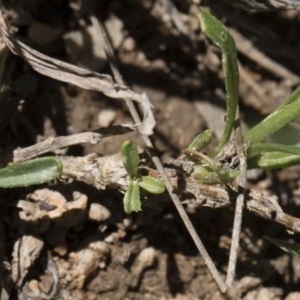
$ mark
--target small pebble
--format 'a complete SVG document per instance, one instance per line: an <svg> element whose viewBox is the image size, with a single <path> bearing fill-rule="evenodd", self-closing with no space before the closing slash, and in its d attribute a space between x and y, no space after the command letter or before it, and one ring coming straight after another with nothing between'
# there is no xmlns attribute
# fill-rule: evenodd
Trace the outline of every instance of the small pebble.
<svg viewBox="0 0 300 300"><path fill-rule="evenodd" d="M28 284L29 287L32 292L36 295L40 295L40 290L38 285L38 281L36 280L31 280Z"/></svg>
<svg viewBox="0 0 300 300"><path fill-rule="evenodd" d="M96 203L92 203L90 207L88 219L90 220L99 222L104 221L110 218L111 214L109 210L105 207L100 204Z"/></svg>
<svg viewBox="0 0 300 300"><path fill-rule="evenodd" d="M127 37L124 42L123 44L123 48L124 50L129 52L134 50L136 48L136 44L135 40L131 37Z"/></svg>
<svg viewBox="0 0 300 300"><path fill-rule="evenodd" d="M111 109L103 109L98 115L98 123L100 127L106 127L110 125L114 120L116 116L116 111L115 111Z"/></svg>
<svg viewBox="0 0 300 300"><path fill-rule="evenodd" d="M67 254L68 248L67 250L67 246L66 244L62 244L54 248L54 252L58 254L59 256L63 256Z"/></svg>

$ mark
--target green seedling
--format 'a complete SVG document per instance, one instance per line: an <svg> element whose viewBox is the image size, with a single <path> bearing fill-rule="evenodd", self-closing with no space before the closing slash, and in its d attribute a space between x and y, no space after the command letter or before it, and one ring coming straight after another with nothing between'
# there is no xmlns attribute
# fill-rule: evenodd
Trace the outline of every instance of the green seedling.
<svg viewBox="0 0 300 300"><path fill-rule="evenodd" d="M248 169L258 167L268 169L291 166L300 163L300 145L288 145L269 143L264 142L264 139L270 136L286 125L290 123L300 115L300 87L298 87L285 102L268 117L250 130L243 136L244 140L250 142L247 151ZM226 119L223 136L217 146L209 155L212 159L216 156L228 141L232 133L237 109L238 101L239 77L237 62L237 54L235 44L233 39L224 25L214 17L204 8L200 8L200 19L202 30L222 52L222 65L225 79L226 99ZM234 170L224 170L221 166L216 167L212 164L208 163L202 159L196 158L192 155L186 154L185 159L195 161L195 166L191 176L203 183L210 184L231 183L238 175L240 171ZM189 149L201 151L211 142L213 132L209 129L200 134L190 145Z"/></svg>
<svg viewBox="0 0 300 300"><path fill-rule="evenodd" d="M246 142L248 146L246 152L247 164L246 162L247 169L254 168L272 169L292 166L300 163L300 144L293 145L275 144L267 141L272 139L272 135L300 116L300 85L286 100L283 104L261 122L244 134L240 143ZM229 139L232 133L236 116L238 102L239 82L239 77L237 63L237 54L234 42L224 25L215 18L204 8L200 8L200 19L202 30L206 35L215 45L219 47L222 53L222 65L225 79L226 99L226 119L224 133L217 147L209 154L210 158L214 158L218 155ZM206 165L200 161L194 169L192 176L203 182L210 184L219 181L223 182L232 178L238 175L238 173L223 173L223 170L214 170L212 162ZM272 242L285 251L294 255L300 256L300 246L280 240L267 238ZM243 202L242 197L237 205L235 219L235 238L239 234L241 222L241 211ZM230 275L235 268L235 263L236 255L233 251L228 268L227 284L233 281ZM243 187L246 185L243 177L241 181ZM238 250L235 246L231 249ZM237 133L237 139L240 139Z"/></svg>
<svg viewBox="0 0 300 300"><path fill-rule="evenodd" d="M61 175L63 167L61 161L54 157L42 157L15 164L12 164L5 168L0 169L0 187L5 188L22 187L31 185L40 184L53 180L57 178Z"/></svg>
<svg viewBox="0 0 300 300"><path fill-rule="evenodd" d="M280 239L272 238L265 236L265 238L277 246L284 251L295 256L296 256L300 257L300 244L296 244L287 242Z"/></svg>
<svg viewBox="0 0 300 300"><path fill-rule="evenodd" d="M219 165L211 159L207 157L207 160L198 157L192 154L185 154L185 160L189 160L195 162L191 176L202 183L210 185L217 184L227 184L233 182L240 172L237 170L230 170L228 171L223 169L221 165ZM200 152L210 144L212 140L212 130L208 129L210 130L206 130L198 135L189 146L188 149Z"/></svg>
<svg viewBox="0 0 300 300"><path fill-rule="evenodd" d="M271 114L262 121L247 132L243 137L244 141L248 141L249 145L247 151L248 169L252 168L275 169L295 165L300 163L300 145L290 145L266 143L264 140L270 137L279 130L300 116L300 85L288 98L286 101ZM218 145L209 156L213 158L219 153L222 148L228 141L232 133L238 102L239 76L237 62L237 54L234 41L225 26L208 12L205 8L200 8L200 19L202 30L213 43L220 48L222 55L222 65L224 74L226 94L226 121L223 135Z"/></svg>
<svg viewBox="0 0 300 300"><path fill-rule="evenodd" d="M124 200L124 210L126 213L137 212L141 210L140 193L139 189L140 187L149 192L153 194L159 194L164 192L165 188L164 183L160 180L156 178L149 176L139 176L139 158L137 146L129 140L126 140L122 145L122 150L121 152L122 156L123 164L131 180L127 189L125 193Z"/></svg>

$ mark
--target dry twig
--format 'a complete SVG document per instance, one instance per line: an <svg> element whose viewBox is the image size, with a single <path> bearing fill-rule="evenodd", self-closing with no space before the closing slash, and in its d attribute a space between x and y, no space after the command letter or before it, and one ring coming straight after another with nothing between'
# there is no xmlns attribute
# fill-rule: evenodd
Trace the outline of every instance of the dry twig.
<svg viewBox="0 0 300 300"><path fill-rule="evenodd" d="M9 49L16 55L20 56L25 60L38 72L46 76L65 82L71 83L85 89L94 90L101 92L108 96L108 97L117 98L131 97L134 101L142 102L142 96L133 92L129 88L115 84L110 76L105 74L101 74L83 69L78 67L58 60L45 55L33 49L21 42L15 39L9 34L1 11L0 18L0 27L1 33Z"/></svg>
<svg viewBox="0 0 300 300"><path fill-rule="evenodd" d="M12 152L8 151L4 153L1 158L2 161L8 161L12 155L14 164L15 163L30 159L38 156L48 152L54 152L59 149L78 144L85 143L95 144L99 143L102 139L109 136L118 135L124 134L133 131L135 126L130 123L129 124L110 126L105 128L101 128L92 132L87 132L75 134L69 136L51 137L47 138L46 140L29 147L22 149L17 149Z"/></svg>
<svg viewBox="0 0 300 300"><path fill-rule="evenodd" d="M234 29L229 29L230 33L233 37L235 41L236 45L238 51L264 68L277 76L287 81L291 86L299 84L300 80L300 77L290 71L284 67L268 57L260 51L247 39Z"/></svg>
<svg viewBox="0 0 300 300"><path fill-rule="evenodd" d="M239 159L240 170L239 183L239 189L236 203L234 219L232 237L227 275L226 282L227 287L231 287L233 283L235 272L238 252L242 220L243 214L243 210L245 199L247 168L247 159L245 153L241 127L239 109L237 109L236 116L235 135L236 149Z"/></svg>
<svg viewBox="0 0 300 300"><path fill-rule="evenodd" d="M94 154L83 157L68 157L64 156L60 158L63 164L63 175L86 183L94 186L99 189L103 189L108 186L118 189L123 192L127 189L130 179L123 165L120 152L117 154L100 157ZM205 207L218 208L228 206L232 204L232 199L236 199L239 193L225 186L213 185L213 186L202 184L181 172L176 168L170 168L163 169L168 175L173 189L179 193L183 194L188 192L194 196L194 200L188 200L183 203L193 202ZM284 226L289 230L300 233L300 219L284 213L278 204L276 196L266 197L259 191L254 190L246 192L245 196L246 203L245 208L261 217L280 224ZM158 171L148 168L149 175L159 178L162 178ZM148 165L147 161L144 165Z"/></svg>

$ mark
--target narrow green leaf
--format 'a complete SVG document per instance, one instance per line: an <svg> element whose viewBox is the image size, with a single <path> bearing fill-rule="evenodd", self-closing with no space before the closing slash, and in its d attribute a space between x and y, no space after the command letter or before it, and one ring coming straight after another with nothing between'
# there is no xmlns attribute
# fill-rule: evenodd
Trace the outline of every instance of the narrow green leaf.
<svg viewBox="0 0 300 300"><path fill-rule="evenodd" d="M251 144L247 150L247 157L249 158L254 156L260 154L267 152L281 152L289 154L299 155L300 157L300 145L296 146L297 145L286 145L271 143L259 143L255 144Z"/></svg>
<svg viewBox="0 0 300 300"><path fill-rule="evenodd" d="M255 126L244 135L244 139L250 141L251 144L255 144L261 142L265 138L271 135L277 131L297 118L300 114L300 85L284 103L271 114L258 124Z"/></svg>
<svg viewBox="0 0 300 300"><path fill-rule="evenodd" d="M211 155L212 157L216 155L228 141L231 135L234 124L238 102L239 88L239 75L237 61L237 53L234 40L224 25L214 17L204 8L200 8L200 20L202 29L205 34L221 49L222 53L222 63L225 80L226 96L226 120L224 132L222 137L219 143Z"/></svg>
<svg viewBox="0 0 300 300"><path fill-rule="evenodd" d="M223 183L217 172L213 171L209 172L206 172L192 173L192 177L202 183L209 185L221 184Z"/></svg>
<svg viewBox="0 0 300 300"><path fill-rule="evenodd" d="M0 169L0 187L5 188L20 187L44 183L50 181L59 177L62 172L63 167L61 162L58 158L52 157L42 157L11 165L5 168Z"/></svg>
<svg viewBox="0 0 300 300"><path fill-rule="evenodd" d="M290 254L300 257L300 245L288 242L285 241L280 239L272 238L265 236L264 236L265 238L277 246L284 251Z"/></svg>
<svg viewBox="0 0 300 300"><path fill-rule="evenodd" d="M122 149L121 151L123 163L125 168L129 175L131 179L136 179L136 178L138 174L139 158L137 146L132 142L132 141L128 140L122 144Z"/></svg>
<svg viewBox="0 0 300 300"><path fill-rule="evenodd" d="M300 99L300 86L298 86L294 92L287 98L283 104L283 105L278 108L277 109L276 111L278 111L283 108L282 107L282 106L286 106L293 102L298 101L296 100Z"/></svg>
<svg viewBox="0 0 300 300"><path fill-rule="evenodd" d="M300 162L300 156L298 155L289 154L282 152L266 152L259 155L254 156L247 160L247 165L248 169L258 168L267 169L274 169L283 168L299 164Z"/></svg>
<svg viewBox="0 0 300 300"><path fill-rule="evenodd" d="M165 187L164 183L160 180L156 178L149 176L143 176L141 181L139 182L139 186L144 189L153 194L159 194L164 192L165 191Z"/></svg>
<svg viewBox="0 0 300 300"><path fill-rule="evenodd" d="M135 181L131 181L128 187L124 197L124 211L128 214L134 211L136 212L141 211L141 206L139 190L139 186L138 182L134 180Z"/></svg>
<svg viewBox="0 0 300 300"><path fill-rule="evenodd" d="M225 174L221 174L215 171L209 172L205 174L203 173L193 173L193 178L200 181L200 182L208 185L223 184L227 184L232 183L239 174L240 172L237 170L232 170L234 171L229 171Z"/></svg>
<svg viewBox="0 0 300 300"><path fill-rule="evenodd" d="M215 170L211 169L209 166L205 167L199 165L194 168L194 172L192 173L192 177L197 180L198 180L202 183L209 185L220 184L227 184L233 182L238 175L239 175L240 171L236 170L231 170L227 171L223 169Z"/></svg>
<svg viewBox="0 0 300 300"><path fill-rule="evenodd" d="M227 184L228 183L232 183L237 177L238 175L239 177L240 171L238 170L231 170L227 171L223 169L222 170L218 172L220 179L221 177L222 182Z"/></svg>
<svg viewBox="0 0 300 300"><path fill-rule="evenodd" d="M213 130L212 132L211 128L200 133L192 142L189 146L188 149L192 149L197 151L201 151L205 148L211 143L213 135Z"/></svg>

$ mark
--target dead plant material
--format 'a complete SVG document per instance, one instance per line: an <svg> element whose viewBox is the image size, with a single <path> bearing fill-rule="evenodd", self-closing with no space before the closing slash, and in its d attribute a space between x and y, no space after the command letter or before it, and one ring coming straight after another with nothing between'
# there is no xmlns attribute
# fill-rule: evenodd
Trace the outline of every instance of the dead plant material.
<svg viewBox="0 0 300 300"><path fill-rule="evenodd" d="M31 48L13 37L9 32L0 7L0 29L3 38L7 46L11 52L27 61L35 71L48 77L64 82L70 83L85 89L97 91L102 93L111 98L124 98L134 100L142 105L144 116L141 128L144 128L143 133L146 135L151 135L156 124L152 111L152 106L146 94L144 93L140 95L123 85L115 83L110 75L105 74L101 74L78 67L47 56Z"/></svg>
<svg viewBox="0 0 300 300"><path fill-rule="evenodd" d="M14 38L9 34L1 13L0 18L0 30L9 49L16 55L21 57L25 60L38 72L44 75L60 81L71 83L85 89L98 91L103 93L107 96L113 98L123 98L128 97L138 102L142 102L142 96L134 92L127 87L123 86L120 86L114 82L110 75L102 74L80 68L71 64L63 62L45 55L33 49Z"/></svg>
<svg viewBox="0 0 300 300"><path fill-rule="evenodd" d="M127 189L130 179L122 163L121 154L117 154L101 157L94 155L90 155L83 157L60 157L63 164L63 175L92 185L99 189L103 189L107 186L117 188L123 192ZM165 169L169 177L174 189L183 194L188 192L194 196L194 200L187 200L185 203L192 201L202 206L217 208L227 206L232 204L232 199L236 199L238 193L234 190L227 186L218 185L212 186L202 184L183 173L173 168ZM300 219L284 213L277 202L277 196L265 197L261 191L254 191L246 192L245 199L246 199L245 206L248 210L253 212L261 217L278 223L295 232L300 232ZM159 173L152 169L148 169L151 176L160 177Z"/></svg>
<svg viewBox="0 0 300 300"><path fill-rule="evenodd" d="M49 228L50 222L53 222L60 227L67 228L71 227L81 222L85 219L87 204L87 196L78 192L73 192L73 201L68 201L63 195L58 192L47 189L40 189L31 194L28 200L18 200L14 205L20 209L18 213L19 217L19 229L23 226L31 226L34 230L34 232L39 233L45 232Z"/></svg>
<svg viewBox="0 0 300 300"><path fill-rule="evenodd" d="M29 269L33 264L40 254L45 243L39 238L32 236L28 235L24 235L16 241L13 252L12 269L12 278L15 284L20 287L23 283L23 281L29 270Z"/></svg>
<svg viewBox="0 0 300 300"><path fill-rule="evenodd" d="M75 134L69 136L51 137L41 142L29 147L22 149L15 149L12 154L11 151L4 152L1 158L3 160L10 159L11 156L13 156L13 162L15 163L30 159L48 152L54 152L59 149L82 143L86 143L95 144L99 143L102 139L106 137L115 135L119 135L131 132L136 129L133 124L129 123L129 124L110 126L105 128L101 128L92 132L87 132Z"/></svg>
<svg viewBox="0 0 300 300"><path fill-rule="evenodd" d="M255 62L278 77L282 78L288 82L290 86L298 85L300 81L299 76L293 73L283 66L273 60L260 51L247 39L234 29L230 29L230 32L234 39L236 44L237 50L247 57Z"/></svg>

